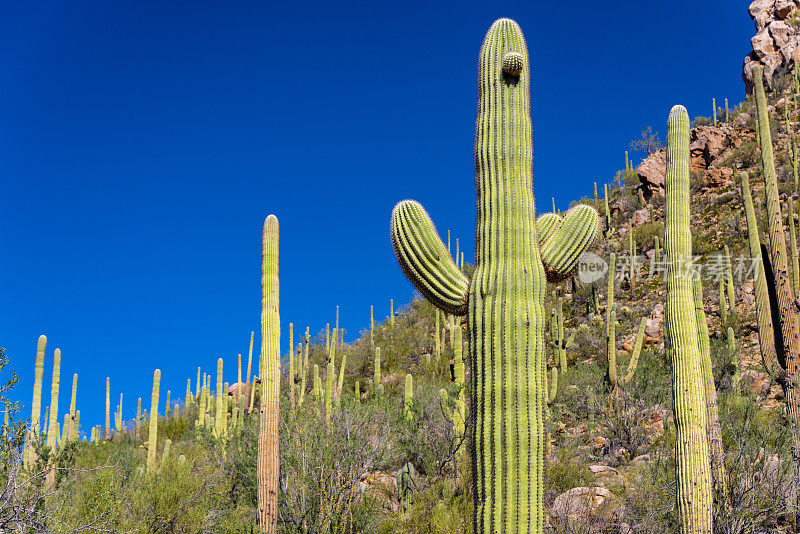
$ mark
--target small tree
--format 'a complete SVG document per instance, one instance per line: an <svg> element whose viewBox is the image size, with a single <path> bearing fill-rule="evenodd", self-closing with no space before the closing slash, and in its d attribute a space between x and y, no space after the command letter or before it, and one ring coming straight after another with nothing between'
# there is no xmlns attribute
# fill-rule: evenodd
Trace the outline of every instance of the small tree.
<svg viewBox="0 0 800 534"><path fill-rule="evenodd" d="M659 133L653 131L652 126L647 126L641 133L641 137L630 142L630 147L633 151L645 154L646 157L656 152L664 146L660 139Z"/></svg>

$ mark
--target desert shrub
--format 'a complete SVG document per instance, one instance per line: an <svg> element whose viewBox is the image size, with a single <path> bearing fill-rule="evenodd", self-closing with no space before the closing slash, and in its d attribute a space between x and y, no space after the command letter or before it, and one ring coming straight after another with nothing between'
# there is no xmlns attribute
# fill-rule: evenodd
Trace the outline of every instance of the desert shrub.
<svg viewBox="0 0 800 534"><path fill-rule="evenodd" d="M389 408L382 399L375 399L367 405L359 406L344 398L341 409L333 413L329 424L310 406L294 412L289 411L281 423L280 441L281 491L279 497L279 509L280 523L286 532L338 532L348 528L356 532L368 532L376 528L380 520L378 510L381 497L377 492L359 491L359 484L368 474L377 470L385 460L390 440Z"/></svg>

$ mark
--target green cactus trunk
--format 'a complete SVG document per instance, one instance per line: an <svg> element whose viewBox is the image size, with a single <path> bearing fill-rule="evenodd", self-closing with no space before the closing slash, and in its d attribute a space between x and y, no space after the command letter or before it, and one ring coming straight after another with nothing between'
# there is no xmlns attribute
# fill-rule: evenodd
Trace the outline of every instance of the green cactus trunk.
<svg viewBox="0 0 800 534"><path fill-rule="evenodd" d="M360 382L356 380L355 384L354 393L354 397L355 403L358 407L361 403L361 399Z"/></svg>
<svg viewBox="0 0 800 534"><path fill-rule="evenodd" d="M156 467L156 454L158 431L158 416L159 394L161 371L157 368L154 372L149 421L148 452L147 450L147 472L151 473L155 471Z"/></svg>
<svg viewBox="0 0 800 534"><path fill-rule="evenodd" d="M456 325L454 328L455 341L454 346L454 372L455 384L458 389L458 394L455 400L455 409L453 417L453 425L454 435L458 438L462 437L465 433L466 411L465 378L465 364L463 354L463 335L461 325Z"/></svg>
<svg viewBox="0 0 800 534"><path fill-rule="evenodd" d="M76 372L73 376L70 410L69 414L70 416L68 434L68 439L71 441L77 440L76 417L77 412L76 407L76 402L77 388L78 376Z"/></svg>
<svg viewBox="0 0 800 534"><path fill-rule="evenodd" d="M333 362L327 364L326 373L325 402L325 411L326 425L330 426L333 406L332 400L333 396L335 368Z"/></svg>
<svg viewBox="0 0 800 534"><path fill-rule="evenodd" d="M667 291L665 310L665 338L672 363L674 417L676 426L676 457L677 503L679 530L682 534L710 534L712 530L712 496L706 410L697 410L698 406L706 406L706 400L698 338L697 320L693 306L693 274L691 267L690 195L689 188L689 117L683 106L675 106L669 114L667 145L665 220L665 236L664 249L668 265L666 281Z"/></svg>
<svg viewBox="0 0 800 534"><path fill-rule="evenodd" d="M728 245L724 245L725 276L726 290L731 317L732 322L736 323L738 315L735 303L735 290L733 281L732 266L730 251Z"/></svg>
<svg viewBox="0 0 800 534"><path fill-rule="evenodd" d="M757 269L754 284L754 291L759 338L759 346L764 366L771 378L776 377L780 367L775 348L775 332L773 323L767 283L763 266L758 225L753 204L748 175L743 172L740 177L742 186L742 192L747 224L750 257L755 261Z"/></svg>
<svg viewBox="0 0 800 534"><path fill-rule="evenodd" d="M42 383L44 371L44 363L47 338L42 334L37 341L37 349L36 353L32 407L32 412L30 426L27 435L25 448L23 456L25 467L29 468L37 459L34 442L38 443L41 432L40 417L41 419L41 403Z"/></svg>
<svg viewBox="0 0 800 534"><path fill-rule="evenodd" d="M249 347L248 354L248 359L246 377L246 382L247 390L250 391L250 385L252 366L253 345L254 339L254 331L251 331ZM198 380L199 378L199 370L198 372Z"/></svg>
<svg viewBox="0 0 800 534"><path fill-rule="evenodd" d="M762 168L764 176L770 251L769 258L762 256L765 267L767 282L774 292L777 309L772 309L773 317L778 319L779 335L776 335L776 352L778 356L778 376L782 384L786 399L788 418L791 422L793 437L793 455L800 477L800 393L797 388L800 383L800 341L796 303L790 288L786 255L786 243L780 209L780 205L767 106L762 77L762 66L755 65L753 71L758 114L762 162ZM800 504L800 494L797 499L796 504Z"/></svg>
<svg viewBox="0 0 800 534"><path fill-rule="evenodd" d="M479 65L479 99L475 149L477 195L476 264L471 281L458 269L423 208L415 201L403 201L393 209L391 234L396 256L407 277L439 309L459 316L466 314L471 340L471 406L476 408L472 423L474 532L541 533L544 529L545 396L546 353L544 344L546 283L564 280L575 270L580 254L595 242L600 225L596 211L585 204L571 208L563 217L560 226L541 242L537 230L532 184L532 137L530 113L530 74L527 49L520 27L510 19L500 19L491 26L481 50Z"/></svg>
<svg viewBox="0 0 800 534"><path fill-rule="evenodd" d="M609 328L611 322L611 314L614 309L614 294L615 284L616 254L611 252L609 260L607 279L607 292L606 315L606 332L608 336Z"/></svg>
<svg viewBox="0 0 800 534"><path fill-rule="evenodd" d="M413 376L410 374L406 374L405 378L404 391L404 416L405 420L409 422L413 421Z"/></svg>
<svg viewBox="0 0 800 534"><path fill-rule="evenodd" d="M223 359L218 357L216 380L215 416L214 436L218 439L222 437L222 432L224 424L223 409L223 399L226 395L223 389Z"/></svg>
<svg viewBox="0 0 800 534"><path fill-rule="evenodd" d="M289 323L289 336L290 340L289 347L289 369L287 379L287 385L289 390L290 406L293 410L295 407L295 364L293 338L293 323ZM334 330L334 337L336 334L336 330ZM337 315L338 317L338 310Z"/></svg>
<svg viewBox="0 0 800 534"><path fill-rule="evenodd" d="M788 219L788 228L790 236L790 253L792 265L792 282L793 294L797 297L800 292L800 265L798 261L798 251L794 218L794 205L792 197L790 196L787 201Z"/></svg>
<svg viewBox="0 0 800 534"><path fill-rule="evenodd" d="M262 237L262 273L261 356L260 421L257 458L257 515L258 523L264 532L277 532L278 508L279 456L279 444L278 435L281 368L280 359L279 275L279 229L278 220L273 214L265 219Z"/></svg>
<svg viewBox="0 0 800 534"><path fill-rule="evenodd" d="M707 427L707 434L710 458L710 466L714 487L715 500L721 503L724 509L728 510L728 479L724 461L725 457L719 419L717 396L710 353L710 347L709 334L703 302L703 291L701 277L696 277L693 282L693 293L698 334L698 346L700 353L702 370L706 401Z"/></svg>
<svg viewBox="0 0 800 534"><path fill-rule="evenodd" d="M106 384L106 407L105 430L105 440L107 441L111 439L111 412L110 389L110 377L107 377Z"/></svg>
<svg viewBox="0 0 800 534"><path fill-rule="evenodd" d="M375 351L374 362L374 369L373 380L374 386L376 389L380 383L381 385L381 352L379 347L376 347L374 353Z"/></svg>
<svg viewBox="0 0 800 534"><path fill-rule="evenodd" d="M54 355L53 372L51 382L51 394L49 416L46 445L50 448L51 451L55 451L57 442L57 434L59 403L60 369L61 353L60 348L55 348Z"/></svg>
<svg viewBox="0 0 800 534"><path fill-rule="evenodd" d="M738 392L740 380L740 369L736 347L734 331L732 327L727 327L726 339L727 349L730 355L731 361L731 366L733 370L732 375L732 388L734 392Z"/></svg>
<svg viewBox="0 0 800 534"><path fill-rule="evenodd" d="M716 128L718 122L717 119L717 111L716 102L715 98L712 98L712 106L713 120L713 124Z"/></svg>

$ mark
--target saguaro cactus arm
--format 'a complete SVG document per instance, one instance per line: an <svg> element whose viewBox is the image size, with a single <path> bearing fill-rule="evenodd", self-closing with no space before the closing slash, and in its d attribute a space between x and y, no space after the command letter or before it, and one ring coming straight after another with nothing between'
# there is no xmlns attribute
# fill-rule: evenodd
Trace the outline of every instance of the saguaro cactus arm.
<svg viewBox="0 0 800 534"><path fill-rule="evenodd" d="M395 253L401 268L412 283L437 307L449 313L465 315L467 311L467 301L469 281L453 260L444 244L439 237L433 223L421 204L412 200L404 200L396 205L392 212L390 234Z"/></svg>

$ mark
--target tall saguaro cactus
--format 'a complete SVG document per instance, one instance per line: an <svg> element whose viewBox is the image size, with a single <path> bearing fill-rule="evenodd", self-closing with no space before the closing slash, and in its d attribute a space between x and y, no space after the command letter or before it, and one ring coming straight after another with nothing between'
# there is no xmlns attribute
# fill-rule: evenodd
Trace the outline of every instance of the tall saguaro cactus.
<svg viewBox="0 0 800 534"><path fill-rule="evenodd" d="M547 281L561 281L574 271L579 257L596 239L600 227L597 212L586 204L571 208L542 242L537 232L532 182L532 134L530 112L530 73L527 47L519 26L510 19L498 19L489 29L479 55L479 100L475 147L476 183L477 190L476 267L471 280L460 271L437 234L432 221L419 203L407 200L396 205L391 216L391 238L398 261L406 276L437 308L456 315L467 315L471 344L471 403L476 415L470 418L472 427L474 527L475 532L542 532L544 527L543 476L545 448L544 409L546 351L544 343L545 314L544 301Z"/></svg>
<svg viewBox="0 0 800 534"><path fill-rule="evenodd" d="M111 436L111 412L110 389L110 377L107 377L106 382L106 407L105 430L105 440L110 440Z"/></svg>
<svg viewBox="0 0 800 534"><path fill-rule="evenodd" d="M780 368L776 352L775 335L773 324L769 294L762 257L759 231L751 194L748 174L744 172L740 175L742 187L742 193L748 231L748 237L750 257L757 265L756 277L754 283L754 290L759 339L759 345L763 363L769 375L775 378Z"/></svg>
<svg viewBox="0 0 800 534"><path fill-rule="evenodd" d="M61 351L57 347L54 352L54 357L53 370L51 384L51 394L49 418L46 443L51 451L55 451L57 442L58 412L60 377L60 371Z"/></svg>
<svg viewBox="0 0 800 534"><path fill-rule="evenodd" d="M158 427L158 416L159 394L161 374L161 370L157 369L154 372L151 399L151 406L149 416L149 432L148 441L147 464L147 472L151 473L155 471L157 467L156 462L156 454Z"/></svg>
<svg viewBox="0 0 800 534"><path fill-rule="evenodd" d="M775 346L778 358L778 373L785 393L788 415L791 422L793 437L793 456L800 474L800 392L797 387L800 382L800 336L796 306L789 279L785 234L780 209L780 205L766 97L764 91L761 65L755 65L753 70L762 159L762 168L764 177L769 240L769 258L762 253L767 283L775 297L772 304L772 317L778 321Z"/></svg>
<svg viewBox="0 0 800 534"><path fill-rule="evenodd" d="M272 533L277 531L278 504L279 460L278 426L279 420L280 353L279 282L279 228L277 216L269 215L264 222L262 241L262 271L261 290L262 302L261 325L261 353L263 361L261 366L260 419L257 459L257 512L258 522L263 532Z"/></svg>
<svg viewBox="0 0 800 534"><path fill-rule="evenodd" d="M32 411L30 427L28 434L27 441L23 457L26 467L30 466L36 459L34 449L33 442L38 440L41 433L40 419L41 417L41 402L42 382L44 371L44 363L47 339L43 334L38 339L37 343L32 404Z"/></svg>
<svg viewBox="0 0 800 534"><path fill-rule="evenodd" d="M689 116L684 106L675 106L670 112L668 124L665 190L665 233L664 250L667 262L665 321L665 333L668 353L671 357L676 438L677 504L679 519L679 533L684 534L710 534L712 530L712 501L709 450L707 435L706 399L698 340L697 320L694 307L693 282L694 273L691 266L690 198L689 185Z"/></svg>

